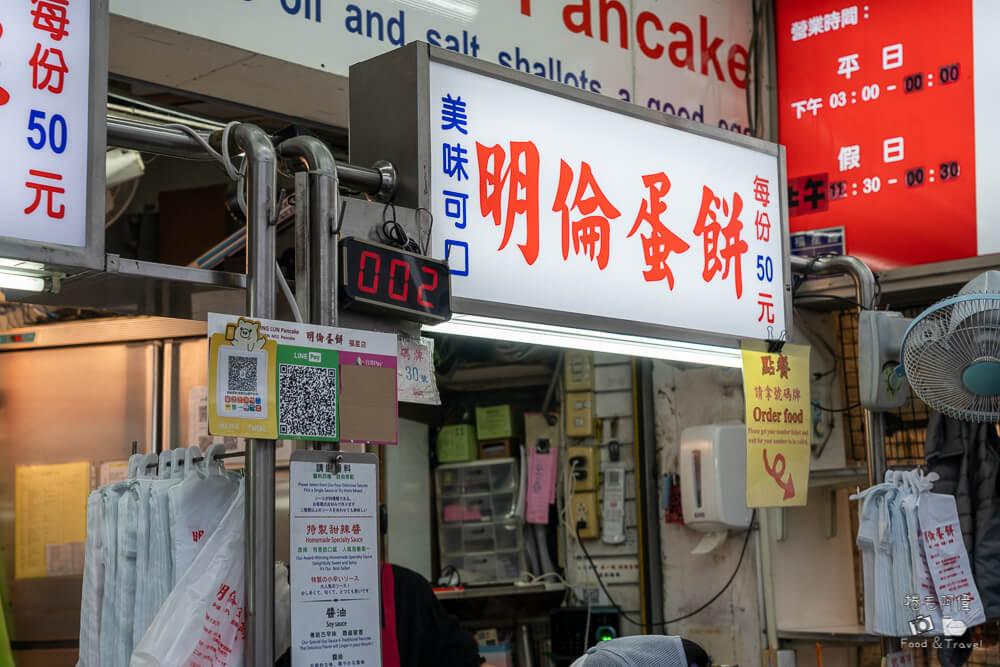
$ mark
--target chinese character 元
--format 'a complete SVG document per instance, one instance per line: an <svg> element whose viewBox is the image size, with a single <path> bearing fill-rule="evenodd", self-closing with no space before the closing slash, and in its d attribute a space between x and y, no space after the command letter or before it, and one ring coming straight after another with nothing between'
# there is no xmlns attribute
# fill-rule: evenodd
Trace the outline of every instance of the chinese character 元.
<svg viewBox="0 0 1000 667"><path fill-rule="evenodd" d="M589 164L585 161L581 163L580 175L572 205L567 204L568 198L574 179L573 169L561 159L559 183L552 210L561 214L562 222L562 253L564 259L568 259L570 241L572 237L574 253L579 255L582 249L592 260L596 259L599 269L606 269L610 256L610 227L609 220L620 217L620 211L614 207L600 188ZM576 221L570 221L570 212L574 208L584 216ZM599 208L601 215L595 215Z"/></svg>
<svg viewBox="0 0 1000 667"><path fill-rule="evenodd" d="M65 206L61 203L56 209L55 202L55 194L65 194L65 188L48 183L33 182L29 180L25 184L27 188L35 190L33 202L24 209L25 214L31 214L36 210L41 202L43 191L47 196L47 216L54 219L62 219L65 214ZM58 174L34 170L28 170L31 176L57 181L61 181L63 177Z"/></svg>
<svg viewBox="0 0 1000 667"><path fill-rule="evenodd" d="M690 246L663 224L661 216L668 209L664 199L670 188L670 181L664 172L642 176L642 181L649 191L648 196L643 201L637 214L634 225L626 238L631 238L635 234L642 222L648 222L651 228L650 236L641 236L644 258L648 268L642 273L647 282L659 281L666 278L669 288L673 290L674 276L668 264L668 259L671 252L680 254L688 250Z"/></svg>
<svg viewBox="0 0 1000 667"><path fill-rule="evenodd" d="M445 97L441 98L442 104L441 119L442 123L441 128L443 130L455 129L462 134L468 134L467 127L468 120L467 111L467 104L460 96L453 98L449 93Z"/></svg>
<svg viewBox="0 0 1000 667"><path fill-rule="evenodd" d="M883 141L883 159L885 163L890 163L904 160L904 137L895 137Z"/></svg>
<svg viewBox="0 0 1000 667"><path fill-rule="evenodd" d="M504 225L503 237L497 250L503 250L507 245L513 232L516 215L524 215L526 220L525 242L518 245L527 264L532 265L537 259L539 251L539 175L540 157L536 146L531 142L510 142L510 162L505 171L506 152L499 144L488 148L477 142L477 153L479 168L479 202L482 216L492 218L496 226ZM503 215L503 189L508 187L506 215Z"/></svg>
<svg viewBox="0 0 1000 667"><path fill-rule="evenodd" d="M41 44L36 44L34 52L29 62L33 69L33 88L37 90L46 89L55 94L59 94L63 91L64 77L68 69L61 49L53 48L43 49Z"/></svg>
<svg viewBox="0 0 1000 667"><path fill-rule="evenodd" d="M900 43L883 47L882 54L883 70L895 69L903 66L903 45Z"/></svg>
<svg viewBox="0 0 1000 667"><path fill-rule="evenodd" d="M67 28L69 21L67 8L69 0L31 0L36 6L31 12L33 19L32 27L50 34L51 39L58 41L69 34Z"/></svg>
<svg viewBox="0 0 1000 667"><path fill-rule="evenodd" d="M859 71L860 68L858 63L859 53L855 53L846 56L838 57L838 65L837 74L845 76L849 80L853 72Z"/></svg>
<svg viewBox="0 0 1000 667"><path fill-rule="evenodd" d="M451 145L446 143L442 145L443 153L443 172L450 177L457 179L459 182L470 179L464 166L469 162L467 155L468 151L460 144Z"/></svg>
<svg viewBox="0 0 1000 667"><path fill-rule="evenodd" d="M467 222L467 194L444 190L443 194L445 198L445 217L455 221L454 224L456 228L465 229Z"/></svg>
<svg viewBox="0 0 1000 667"><path fill-rule="evenodd" d="M852 145L850 146L842 146L839 151L838 156L839 167L840 171L846 171L851 169L860 168L860 145Z"/></svg>
<svg viewBox="0 0 1000 667"><path fill-rule="evenodd" d="M773 296L769 293L760 292L758 296L758 304L760 307L760 314L758 318L758 322L766 321L770 324L774 324L775 318L773 311Z"/></svg>
<svg viewBox="0 0 1000 667"><path fill-rule="evenodd" d="M722 279L726 278L730 275L731 264L735 264L734 279L737 298L742 297L742 274L741 263L742 255L748 251L748 244L739 237L744 225L739 217L742 211L742 199L738 193L734 193L731 216L729 204L725 198L721 199L722 214L729 217L729 222L724 226L718 222L717 214L721 201L708 186L703 186L703 198L694 230L695 234L703 237L704 244L704 258L703 279L709 283L719 271L723 272ZM724 244L720 248L720 237Z"/></svg>
<svg viewBox="0 0 1000 667"><path fill-rule="evenodd" d="M754 180L754 199L765 207L769 206L769 180L757 176Z"/></svg>
<svg viewBox="0 0 1000 667"><path fill-rule="evenodd" d="M757 240L767 242L769 242L769 235L771 226L768 213L763 211L758 211L756 215L755 226Z"/></svg>

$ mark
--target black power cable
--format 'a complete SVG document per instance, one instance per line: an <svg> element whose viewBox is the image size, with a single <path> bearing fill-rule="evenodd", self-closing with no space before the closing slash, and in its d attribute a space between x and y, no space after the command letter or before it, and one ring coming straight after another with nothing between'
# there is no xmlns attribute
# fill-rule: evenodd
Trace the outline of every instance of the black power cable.
<svg viewBox="0 0 1000 667"><path fill-rule="evenodd" d="M701 612L718 599L731 585L742 564L756 517L756 509L754 509L749 523L736 567L726 583L711 599L693 611L679 617L656 623L644 623L628 616L622 608L613 599L604 583L596 565L591 557L580 536L580 531L586 522L578 522L576 526L576 533L577 541L593 571L600 587L611 604L624 619L643 629L650 629L654 627L664 627L668 625L691 617Z"/></svg>

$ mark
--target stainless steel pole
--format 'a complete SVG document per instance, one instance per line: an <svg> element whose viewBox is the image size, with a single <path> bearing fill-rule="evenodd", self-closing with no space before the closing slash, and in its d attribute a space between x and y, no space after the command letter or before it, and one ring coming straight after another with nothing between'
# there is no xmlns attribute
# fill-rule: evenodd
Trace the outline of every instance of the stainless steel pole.
<svg viewBox="0 0 1000 667"><path fill-rule="evenodd" d="M315 137L301 136L289 139L281 143L278 148L279 154L295 171L307 171L309 182L309 257L309 319L312 323L329 326L336 326L338 322L338 242L337 231L339 214L338 167L330 149Z"/></svg>
<svg viewBox="0 0 1000 667"><path fill-rule="evenodd" d="M857 301L861 309L872 309L876 307L876 282L873 272L864 262L852 256L836 256L807 259L802 257L791 256L791 266L794 272L806 275L822 275L846 273L852 277L856 286ZM887 467L885 449L884 414L866 409L863 414L866 439L867 466L869 486L873 486L883 481ZM883 637L880 643L881 654L884 656L899 649L899 640L895 638Z"/></svg>
<svg viewBox="0 0 1000 667"><path fill-rule="evenodd" d="M245 577L247 620L246 627L245 660L247 667L260 667L274 664L274 495L275 441L252 439L248 441L246 473L246 512ZM276 154L268 135L256 125L242 124L233 129L233 140L247 158L246 192L247 210L247 310L250 317L273 318L275 313L275 286Z"/></svg>
<svg viewBox="0 0 1000 667"><path fill-rule="evenodd" d="M339 275L338 277L339 192L337 164L329 148L318 139L307 136L300 136L283 141L278 148L279 154L293 170L306 173L308 180L308 232L308 278L309 312L307 319L313 323L328 326L337 326L339 320L338 311ZM336 443L314 442L313 449L337 449Z"/></svg>
<svg viewBox="0 0 1000 667"><path fill-rule="evenodd" d="M855 282L858 305L863 309L875 308L876 286L874 275L869 267L859 259L849 256L838 256L814 258L810 259L796 256L791 256L791 266L794 272L810 275L849 274ZM883 415L866 409L864 415L869 486L882 482L886 469Z"/></svg>

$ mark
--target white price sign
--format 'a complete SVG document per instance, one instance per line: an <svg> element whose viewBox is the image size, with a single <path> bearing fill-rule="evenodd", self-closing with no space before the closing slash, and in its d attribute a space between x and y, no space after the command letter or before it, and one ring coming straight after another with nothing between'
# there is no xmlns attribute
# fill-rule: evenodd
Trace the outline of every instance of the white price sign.
<svg viewBox="0 0 1000 667"><path fill-rule="evenodd" d="M783 154L779 146L689 124L682 130L628 106L541 90L528 77L517 83L493 69L489 75L451 64L454 59L432 53L429 71L432 238L432 255L449 261L456 312L475 312L465 307L473 301L532 310L576 315L584 328L592 317L734 338L777 338L786 328L787 225L782 205L784 194Z"/></svg>
<svg viewBox="0 0 1000 667"><path fill-rule="evenodd" d="M293 454L290 466L290 539L291 639L292 665L330 664L380 666L381 644L379 543L377 491L377 457L367 454L298 451Z"/></svg>
<svg viewBox="0 0 1000 667"><path fill-rule="evenodd" d="M0 235L4 253L15 253L18 259L49 259L63 261L73 256L78 264L87 264L85 248L96 240L87 223L94 217L91 192L97 193L103 205L103 133L92 132L92 105L97 89L106 85L103 58L92 58L92 35L104 35L105 16L92 7L91 0L13 0L0 6L0 140L5 148L5 166L0 177ZM38 255L6 249L10 241L63 246L66 254L43 253ZM93 164L99 159L100 171ZM92 21L102 29L95 31Z"/></svg>
<svg viewBox="0 0 1000 667"><path fill-rule="evenodd" d="M440 405L441 401L436 379L434 361L434 339L423 337L415 339L399 335L398 345L397 380L398 398L400 402Z"/></svg>

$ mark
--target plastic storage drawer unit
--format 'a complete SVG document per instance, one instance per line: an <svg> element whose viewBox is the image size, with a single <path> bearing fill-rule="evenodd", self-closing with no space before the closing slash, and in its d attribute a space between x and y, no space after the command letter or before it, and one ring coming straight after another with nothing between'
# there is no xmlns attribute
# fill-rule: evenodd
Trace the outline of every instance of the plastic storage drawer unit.
<svg viewBox="0 0 1000 667"><path fill-rule="evenodd" d="M511 457L440 466L436 471L439 518L439 539L442 567L452 566L457 570L462 584L509 582L515 580L524 568L522 525L520 519L516 516L519 481L517 461Z"/></svg>

